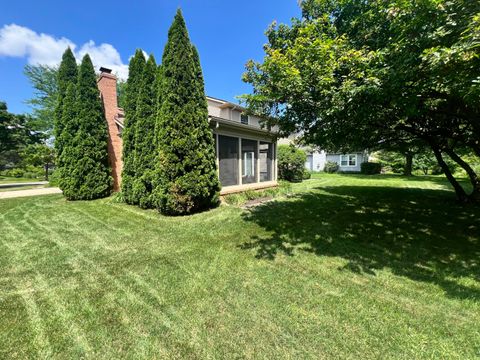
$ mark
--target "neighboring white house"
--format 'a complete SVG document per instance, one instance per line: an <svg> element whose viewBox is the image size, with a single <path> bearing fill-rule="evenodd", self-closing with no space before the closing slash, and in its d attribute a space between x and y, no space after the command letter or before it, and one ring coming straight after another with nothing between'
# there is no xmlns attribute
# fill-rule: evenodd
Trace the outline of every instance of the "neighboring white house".
<svg viewBox="0 0 480 360"><path fill-rule="evenodd" d="M303 148L307 154L307 159L305 165L306 169L310 171L323 171L327 161L337 163L339 166L339 171L344 172L359 172L361 163L364 162L368 162L369 156L366 151L356 152L344 154L338 153L331 153L321 150L313 150L307 147ZM293 135L287 138L278 139L278 144L291 144L297 136Z"/></svg>

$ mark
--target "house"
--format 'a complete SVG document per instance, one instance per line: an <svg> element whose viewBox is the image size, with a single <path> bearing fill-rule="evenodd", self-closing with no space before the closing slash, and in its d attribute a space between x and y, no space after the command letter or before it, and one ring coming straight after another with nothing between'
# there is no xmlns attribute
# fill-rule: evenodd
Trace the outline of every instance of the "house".
<svg viewBox="0 0 480 360"><path fill-rule="evenodd" d="M211 97L207 97L209 120L215 144L217 166L220 182L222 186L221 195L248 190L253 190L277 186L276 132L260 128L260 117L245 114L245 109L237 104ZM114 184L114 191L119 191L121 184L122 162L122 141L121 136L124 120L123 110L118 107L116 87L116 78L110 70L102 67L97 82L101 95L108 127L108 150Z"/></svg>
<svg viewBox="0 0 480 360"><path fill-rule="evenodd" d="M327 152L323 150L318 150L307 147L303 147L303 149L307 155L307 159L305 164L305 168L310 171L323 171L325 166L326 162L334 162L338 164L340 172L360 172L362 162L368 162L369 156L366 151L353 152L344 154L333 152ZM291 144L298 135L289 136L291 137L279 139L278 144Z"/></svg>

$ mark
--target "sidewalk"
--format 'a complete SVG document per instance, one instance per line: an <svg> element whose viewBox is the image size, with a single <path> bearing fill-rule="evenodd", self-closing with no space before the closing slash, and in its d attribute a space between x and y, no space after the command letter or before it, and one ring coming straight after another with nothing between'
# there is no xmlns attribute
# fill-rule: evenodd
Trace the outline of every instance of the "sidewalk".
<svg viewBox="0 0 480 360"><path fill-rule="evenodd" d="M17 187L30 186L36 186L47 185L48 183L48 181L41 181L37 182L28 182L10 183L0 183L0 189L5 188Z"/></svg>
<svg viewBox="0 0 480 360"><path fill-rule="evenodd" d="M22 190L10 191L0 192L0 199L4 199L22 197L36 196L40 195L55 194L61 194L62 192L59 188L53 187L49 187L51 188L42 188L34 189Z"/></svg>

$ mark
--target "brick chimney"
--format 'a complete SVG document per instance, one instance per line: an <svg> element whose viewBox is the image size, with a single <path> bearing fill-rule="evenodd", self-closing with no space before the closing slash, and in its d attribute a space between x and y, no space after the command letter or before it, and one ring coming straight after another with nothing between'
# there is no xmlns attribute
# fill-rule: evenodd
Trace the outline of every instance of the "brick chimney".
<svg viewBox="0 0 480 360"><path fill-rule="evenodd" d="M108 152L110 164L112 170L113 184L113 188L115 192L120 191L122 167L123 166L122 157L122 146L121 129L118 123L120 114L117 102L117 91L116 87L117 83L117 78L112 74L110 69L101 67L100 70L100 75L97 81L97 84L100 91L108 127Z"/></svg>

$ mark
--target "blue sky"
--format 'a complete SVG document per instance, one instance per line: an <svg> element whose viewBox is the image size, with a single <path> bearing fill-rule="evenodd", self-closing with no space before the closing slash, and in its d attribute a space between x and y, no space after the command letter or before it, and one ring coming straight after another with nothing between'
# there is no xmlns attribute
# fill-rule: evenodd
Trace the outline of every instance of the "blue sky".
<svg viewBox="0 0 480 360"><path fill-rule="evenodd" d="M159 62L167 37L167 32L177 8L181 7L186 20L192 42L196 45L199 51L208 95L234 101L236 96L250 91L250 87L240 80L247 59L261 60L263 56L262 46L266 41L264 32L272 21L288 23L292 17L301 15L296 0L245 0L241 1L211 0L140 0L120 1L104 0L100 1L86 0L82 1L38 0L25 1L17 0L3 3L0 15L0 100L6 101L10 111L17 113L30 111L24 101L32 96L33 91L23 72L24 66L29 63L57 64L66 45L72 45L78 58L87 51L91 54L95 65L110 66L120 74L125 74L129 58L137 47L154 54Z"/></svg>

